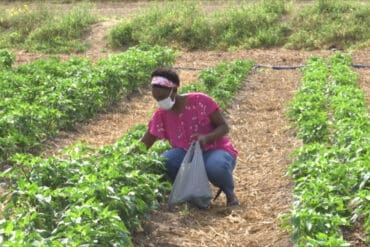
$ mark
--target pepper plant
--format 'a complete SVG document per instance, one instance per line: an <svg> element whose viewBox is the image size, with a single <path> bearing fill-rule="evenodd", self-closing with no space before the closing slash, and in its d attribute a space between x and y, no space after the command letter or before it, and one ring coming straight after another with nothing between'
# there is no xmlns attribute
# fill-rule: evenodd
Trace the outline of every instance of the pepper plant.
<svg viewBox="0 0 370 247"><path fill-rule="evenodd" d="M62 61L58 58L54 57L39 60L12 68L12 67L0 71L0 163L8 160L10 156L18 152L39 152L42 143L62 129L71 129L76 122L80 122L90 118L98 112L103 111L123 96L128 94L147 84L152 70L157 67L171 65L175 57L175 52L167 48L142 46L133 48L125 52L101 59L95 64L84 58L71 58L66 61ZM8 58L7 52L3 57L1 52L0 57ZM7 58L4 64L11 63Z"/></svg>
<svg viewBox="0 0 370 247"><path fill-rule="evenodd" d="M364 235L369 235L370 172L370 125L367 107L362 90L357 87L357 76L351 69L351 57L344 54L337 54L330 58L330 64L326 64L322 58L310 58L304 71L301 88L291 103L288 115L291 120L295 121L294 126L299 129L298 136L303 139L304 146L293 153L295 160L289 169L295 183L294 194L295 200L290 217L293 240L297 246L349 246L349 244L343 237L342 229L357 221L364 223ZM307 124L307 121L312 122L314 126L321 126L321 130L326 129L322 134L311 128L312 124ZM319 78L319 81L315 80L307 86L307 78ZM308 135L316 138L305 139ZM301 116L310 116L305 119ZM314 63L321 60L320 64ZM311 111L313 106L316 111ZM318 67L320 72L316 74ZM326 115L325 119L320 117ZM369 236L366 241L370 241ZM303 135L299 133L308 133Z"/></svg>

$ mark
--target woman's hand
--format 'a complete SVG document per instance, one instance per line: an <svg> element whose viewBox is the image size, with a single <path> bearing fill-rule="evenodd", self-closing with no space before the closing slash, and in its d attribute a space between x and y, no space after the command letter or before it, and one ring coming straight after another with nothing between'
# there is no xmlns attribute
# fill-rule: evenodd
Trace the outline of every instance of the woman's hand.
<svg viewBox="0 0 370 247"><path fill-rule="evenodd" d="M215 128L212 132L205 134L193 134L191 137L192 140L196 140L199 141L201 146L203 147L208 144L213 142L221 138L229 132L229 128L227 123L226 121L220 112L220 111L216 110L210 115L210 119L212 124Z"/></svg>
<svg viewBox="0 0 370 247"><path fill-rule="evenodd" d="M199 141L200 145L203 147L208 144L209 140L209 136L207 135L197 134L195 134L191 136L192 141L193 140L195 140Z"/></svg>

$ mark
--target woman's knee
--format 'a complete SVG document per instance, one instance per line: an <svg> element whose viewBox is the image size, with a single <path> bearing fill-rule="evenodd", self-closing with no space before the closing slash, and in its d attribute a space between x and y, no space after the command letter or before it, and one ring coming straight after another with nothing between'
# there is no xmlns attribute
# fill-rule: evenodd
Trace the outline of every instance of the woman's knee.
<svg viewBox="0 0 370 247"><path fill-rule="evenodd" d="M218 180L222 179L222 180L226 179L231 176L232 176L232 170L228 168L228 167L225 163L211 164L208 163L208 165L206 165L206 171L210 181L215 182L213 181Z"/></svg>
<svg viewBox="0 0 370 247"><path fill-rule="evenodd" d="M208 171L215 174L221 173L222 174L228 173L232 173L233 169L234 169L236 160L234 156L233 156L226 151L222 150L213 150L215 151L210 151L205 154L204 159L207 172Z"/></svg>
<svg viewBox="0 0 370 247"><path fill-rule="evenodd" d="M181 165L183 159L186 153L186 151L180 148L174 148L167 150L163 153L162 154L162 158L163 156L165 160L165 164L167 171L167 172L171 179L175 180L174 179L176 176L178 170Z"/></svg>
<svg viewBox="0 0 370 247"><path fill-rule="evenodd" d="M220 188L224 191L226 195L232 195L234 188L234 183L232 173L235 166L236 158L224 150L215 150L213 151L206 152L204 156L206 169L208 177L212 184Z"/></svg>

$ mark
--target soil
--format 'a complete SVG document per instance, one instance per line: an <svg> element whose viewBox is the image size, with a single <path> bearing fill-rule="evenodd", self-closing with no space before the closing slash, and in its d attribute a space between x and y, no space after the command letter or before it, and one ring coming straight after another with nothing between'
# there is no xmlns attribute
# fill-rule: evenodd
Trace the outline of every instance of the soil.
<svg viewBox="0 0 370 247"><path fill-rule="evenodd" d="M140 231L133 234L133 241L136 246L214 246L283 247L292 246L289 233L281 229L281 217L291 209L293 184L286 172L291 162L290 153L301 145L285 116L287 105L300 85L301 75L300 70L275 70L268 68L261 68L253 71L249 76L228 110L227 116L231 130L229 135L239 153L234 174L236 193L240 201L240 207L226 208L224 194L213 203L210 209L200 210L183 205L173 210L167 209L165 203L158 209L152 212ZM44 145L43 156L55 155L61 149L80 140L96 147L112 144L128 130L138 124L146 124L157 107L148 90L124 98L105 112L84 123L77 124L74 131L62 132ZM184 52L178 57L174 66L178 68L181 83L185 84L197 80L199 70L180 69L185 68L201 69L213 66L222 61L229 61L237 59L249 59L264 65L303 65L309 56L316 55L328 57L335 53L327 50L317 51L295 51L283 49L275 49L261 50L257 49L232 52L206 51ZM107 56L113 52L106 47L105 36L108 29L118 21L113 18L95 24L87 40L91 47L83 54L71 54L89 58L93 60ZM114 3L114 7L98 3L97 8L105 13L115 10L114 15L129 13L138 9L138 4ZM370 102L370 69L356 69L359 75L359 84L364 90L368 102ZM31 61L47 55L32 54L16 50L17 64ZM352 53L354 63L363 64L370 64L370 52L354 51ZM362 235L357 231L346 234L353 245L358 247L365 246Z"/></svg>

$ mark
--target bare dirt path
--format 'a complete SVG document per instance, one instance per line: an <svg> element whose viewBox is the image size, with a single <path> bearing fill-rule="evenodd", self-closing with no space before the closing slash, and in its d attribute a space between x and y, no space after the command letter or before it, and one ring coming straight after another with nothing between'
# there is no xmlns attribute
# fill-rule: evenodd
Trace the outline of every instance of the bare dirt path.
<svg viewBox="0 0 370 247"><path fill-rule="evenodd" d="M108 52L109 50L106 46L106 37L110 28L119 23L119 21L115 19L109 19L109 20L98 22L93 25L92 26L88 36L87 37L86 41L89 47L84 55L92 59L97 55L95 54L104 54Z"/></svg>
<svg viewBox="0 0 370 247"><path fill-rule="evenodd" d="M359 85L364 91L366 99L368 105L370 105L370 69L358 69L355 71L359 76L358 80L359 84ZM370 63L370 59L369 57L369 61Z"/></svg>
<svg viewBox="0 0 370 247"><path fill-rule="evenodd" d="M365 95L368 105L370 105L370 68L361 68L357 69L353 69L358 75L358 84L364 91ZM368 52L362 51L364 52L358 51L360 52L354 52L352 55L353 63L356 64L370 65L370 52Z"/></svg>

